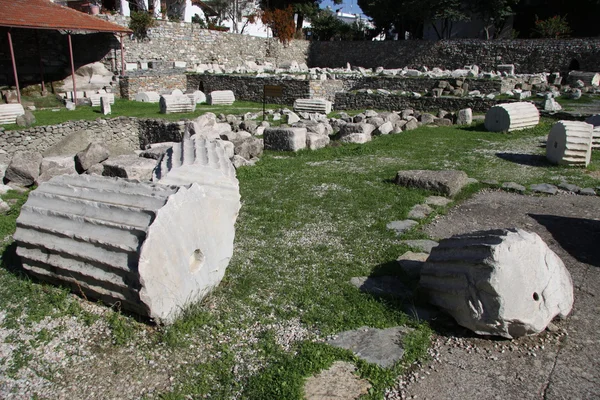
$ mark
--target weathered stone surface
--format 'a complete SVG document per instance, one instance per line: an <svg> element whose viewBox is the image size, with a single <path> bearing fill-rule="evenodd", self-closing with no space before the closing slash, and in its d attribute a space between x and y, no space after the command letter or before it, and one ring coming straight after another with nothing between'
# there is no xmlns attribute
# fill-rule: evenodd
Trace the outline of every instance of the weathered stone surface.
<svg viewBox="0 0 600 400"><path fill-rule="evenodd" d="M111 105L110 100L108 97L104 96L103 95L100 99L101 112L103 115L107 115L111 114Z"/></svg>
<svg viewBox="0 0 600 400"><path fill-rule="evenodd" d="M160 113L164 114L179 113L190 113L195 111L196 107L196 103L191 100L190 98L184 95L162 95L159 101Z"/></svg>
<svg viewBox="0 0 600 400"><path fill-rule="evenodd" d="M316 98L311 99L296 99L294 103L294 111L299 112L308 112L313 113L315 112L323 114L327 114L331 113L332 109L332 102L325 99Z"/></svg>
<svg viewBox="0 0 600 400"><path fill-rule="evenodd" d="M36 123L36 119L32 112L28 110L25 110L24 114L22 115L17 116L16 120L16 124L20 126L21 127L29 127Z"/></svg>
<svg viewBox="0 0 600 400"><path fill-rule="evenodd" d="M110 104L111 105L115 103L115 98L114 94L110 93L104 93L106 92L102 93L96 93L89 96L89 100L91 104L91 106L96 107L101 106L102 104L102 97L106 98L105 102L106 106L110 108ZM79 98L78 101L79 103Z"/></svg>
<svg viewBox="0 0 600 400"><path fill-rule="evenodd" d="M447 205L452 202L452 200L444 197L438 196L430 196L425 199L425 204L429 205L438 206L442 207Z"/></svg>
<svg viewBox="0 0 600 400"><path fill-rule="evenodd" d="M596 149L600 148L600 114L597 114L587 118L585 122L594 126L592 134L592 148Z"/></svg>
<svg viewBox="0 0 600 400"><path fill-rule="evenodd" d="M579 186L565 182L561 182L557 187L563 190L575 193L579 192L581 188Z"/></svg>
<svg viewBox="0 0 600 400"><path fill-rule="evenodd" d="M471 108L466 108L468 109L462 109L458 111L456 124L459 125L470 125L473 121L473 113Z"/></svg>
<svg viewBox="0 0 600 400"><path fill-rule="evenodd" d="M102 163L92 165L87 171L86 169L85 174L90 175L95 175L102 176L104 172L104 167Z"/></svg>
<svg viewBox="0 0 600 400"><path fill-rule="evenodd" d="M75 159L76 167L79 172L84 172L93 165L100 163L109 158L110 152L106 147L99 143L90 143L86 149L76 154Z"/></svg>
<svg viewBox="0 0 600 400"><path fill-rule="evenodd" d="M142 92L135 95L135 101L153 103L159 103L160 99L160 94L157 92Z"/></svg>
<svg viewBox="0 0 600 400"><path fill-rule="evenodd" d="M402 282L401 280L394 276L377 276L375 277L355 277L351 278L350 283L361 291L367 293L377 296L402 297L410 297L412 293Z"/></svg>
<svg viewBox="0 0 600 400"><path fill-rule="evenodd" d="M408 219L410 220L397 221L393 221L389 223L386 225L387 229L393 230L399 235L411 229L418 224L416 221L412 220Z"/></svg>
<svg viewBox="0 0 600 400"><path fill-rule="evenodd" d="M578 193L578 194L586 196L595 196L596 194L595 190L592 188L582 188Z"/></svg>
<svg viewBox="0 0 600 400"><path fill-rule="evenodd" d="M307 378L304 388L304 400L354 400L368 393L371 385L367 380L361 379L355 375L356 367L352 363L341 361L335 361L329 369L321 372L315 376Z"/></svg>
<svg viewBox="0 0 600 400"><path fill-rule="evenodd" d="M192 93L187 95L191 100L197 104L202 104L207 102L207 96L201 91L197 90Z"/></svg>
<svg viewBox="0 0 600 400"><path fill-rule="evenodd" d="M140 157L158 160L162 158L163 154L169 149L173 147L177 142L163 142L159 143L150 144L146 150L142 151L139 155Z"/></svg>
<svg viewBox="0 0 600 400"><path fill-rule="evenodd" d="M236 170L237 169L241 167L248 166L254 166L257 159L249 160L246 159L238 155L234 155L231 161Z"/></svg>
<svg viewBox="0 0 600 400"><path fill-rule="evenodd" d="M22 152L20 151L15 153L5 173L5 179L15 184L23 186L29 186L33 185L39 176L42 159L42 154L35 152Z"/></svg>
<svg viewBox="0 0 600 400"><path fill-rule="evenodd" d="M438 246L438 242L431 240L404 240L400 242L410 247L421 251L425 253L430 253L432 248L436 247Z"/></svg>
<svg viewBox="0 0 600 400"><path fill-rule="evenodd" d="M330 137L327 135L318 134L314 133L307 133L306 139L307 143L307 147L311 150L317 150L326 147L330 142Z"/></svg>
<svg viewBox="0 0 600 400"><path fill-rule="evenodd" d="M143 158L136 155L121 155L110 159L103 162L104 169L103 176L112 177L117 177L130 179L134 179L142 181L150 181L152 178L152 173L157 164L157 161L153 159Z"/></svg>
<svg viewBox="0 0 600 400"><path fill-rule="evenodd" d="M538 235L518 229L502 229L455 236L441 241L439 246L433 249L421 272L420 284L429 294L430 302L447 311L461 325L481 335L495 335L511 338L540 333L555 316L566 317L573 306L573 286L570 275L559 257L551 251Z"/></svg>
<svg viewBox="0 0 600 400"><path fill-rule="evenodd" d="M406 131L417 129L419 126L417 119L413 117L410 117L407 121L403 128Z"/></svg>
<svg viewBox="0 0 600 400"><path fill-rule="evenodd" d="M544 110L546 111L550 111L554 112L562 110L562 106L552 98L549 98L544 101Z"/></svg>
<svg viewBox="0 0 600 400"><path fill-rule="evenodd" d="M542 184L534 184L530 185L529 189L533 192L538 193L543 193L552 195L556 194L558 190L556 186L549 184L544 184L546 183Z"/></svg>
<svg viewBox="0 0 600 400"><path fill-rule="evenodd" d="M375 130L374 134L381 135L386 135L392 133L394 126L391 122L387 121L382 124Z"/></svg>
<svg viewBox="0 0 600 400"><path fill-rule="evenodd" d="M594 86L598 87L600 84L600 74L596 72L576 71L570 71L567 78L568 82L573 85L578 81L582 81L585 86Z"/></svg>
<svg viewBox="0 0 600 400"><path fill-rule="evenodd" d="M232 90L224 90L222 91L214 91L209 94L208 99L208 103L211 105L232 105L235 101L235 96Z"/></svg>
<svg viewBox="0 0 600 400"><path fill-rule="evenodd" d="M403 337L413 330L405 327L396 327L385 329L378 329L367 327L361 327L355 330L343 332L337 335L335 339L327 341L332 346L350 350L358 357L369 363L375 364L383 368L389 368L402 359L404 352L402 345Z"/></svg>
<svg viewBox="0 0 600 400"><path fill-rule="evenodd" d="M509 132L528 128L536 126L539 122L539 112L534 104L526 102L517 102L497 105L492 107L486 114L485 121L485 126L488 131L493 132Z"/></svg>
<svg viewBox="0 0 600 400"><path fill-rule="evenodd" d="M399 265L402 271L408 276L412 278L419 278L421 270L425 261L426 261L430 253L416 253L409 251L400 256L397 260Z"/></svg>
<svg viewBox="0 0 600 400"><path fill-rule="evenodd" d="M504 189L515 191L522 193L526 191L526 188L523 186L514 182L506 182L501 185L501 187Z"/></svg>
<svg viewBox="0 0 600 400"><path fill-rule="evenodd" d="M555 164L587 167L591 160L593 125L577 121L558 121L552 128L548 136L546 147L546 156L549 161Z"/></svg>
<svg viewBox="0 0 600 400"><path fill-rule="evenodd" d="M30 195L17 221L17 229L14 236L18 246L17 251L27 271L43 280L69 286L76 292L110 305L118 302L123 308L162 322L171 323L187 305L201 299L220 282L233 251L234 225L239 207L239 197L232 203L227 191L215 186L208 187L198 183L177 187L168 185L132 182L121 179L81 175L57 177L43 184Z"/></svg>
<svg viewBox="0 0 600 400"><path fill-rule="evenodd" d="M449 170L436 171L422 170L409 170L407 171L399 171L396 176L395 183L402 186L419 188L438 192L450 196L456 195L467 183L468 176L463 171Z"/></svg>
<svg viewBox="0 0 600 400"><path fill-rule="evenodd" d="M74 157L48 157L43 159L41 164L40 171L40 175L37 179L36 182L38 185L44 182L48 181L52 178L56 176L63 175L77 175L77 170L76 172Z"/></svg>
<svg viewBox="0 0 600 400"><path fill-rule="evenodd" d="M336 139L342 142L349 143L365 143L372 140L372 133L375 129L375 126L370 124L364 123L349 123L341 126L339 132L336 136Z"/></svg>
<svg viewBox="0 0 600 400"><path fill-rule="evenodd" d="M417 204L410 210L408 214L408 218L413 219L421 219L426 218L429 214L433 212L433 209L429 206L425 204Z"/></svg>
<svg viewBox="0 0 600 400"><path fill-rule="evenodd" d="M287 151L297 151L306 148L307 139L306 138L307 133L306 128L267 128L264 132L263 137L264 143L264 147L266 150Z"/></svg>
<svg viewBox="0 0 600 400"><path fill-rule="evenodd" d="M18 104L0 104L0 125L7 124L15 124L18 116L26 114L22 105L17 103Z"/></svg>
<svg viewBox="0 0 600 400"><path fill-rule="evenodd" d="M234 154L242 157L248 160L254 159L259 157L262 155L264 148L264 144L263 140L254 137L250 137L242 141L234 143Z"/></svg>

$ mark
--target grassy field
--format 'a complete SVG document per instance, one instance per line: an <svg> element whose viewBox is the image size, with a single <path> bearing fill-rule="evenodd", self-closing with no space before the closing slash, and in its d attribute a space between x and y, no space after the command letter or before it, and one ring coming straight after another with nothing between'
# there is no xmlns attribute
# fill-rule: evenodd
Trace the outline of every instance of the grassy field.
<svg viewBox="0 0 600 400"><path fill-rule="evenodd" d="M122 116L144 118L157 118L176 121L184 119L192 119L207 112L212 112L216 114L231 114L238 115L250 112L258 112L263 110L263 104L259 103L243 101L237 101L231 106L212 106L205 104L197 105L196 111L192 113L162 114L160 113L158 104L145 103L126 100L117 98L114 105L111 106L111 115L106 117L100 112L100 107L82 106L77 107L76 110L70 111L63 106L58 106L47 109L36 110L33 113L36 119L34 126L39 126L54 125L72 120L94 120L98 118L104 118L108 117L113 118ZM6 130L15 130L24 129L15 124L4 125ZM277 109L283 106L274 104L267 104L266 109Z"/></svg>
<svg viewBox="0 0 600 400"><path fill-rule="evenodd" d="M367 145L335 145L315 152L303 151L295 154L267 152L256 166L238 169L243 205L238 219L234 255L221 286L199 304L191 306L173 326L152 327L122 313L115 307L96 306L50 285L33 282L15 268L14 249L9 242L24 195L8 194L15 202L10 213L0 216L0 232L5 239L4 268L0 270L0 318L5 346L11 347L0 363L0 373L7 375L5 387L18 391L21 379L28 379L32 387L47 385L50 391L71 385L80 389L81 397L93 397L81 387L92 381L97 396L105 398L132 390L148 398L177 399L200 398L301 399L304 379L341 359L356 363L359 375L374 385L365 399L378 399L414 361L425 358L432 330L426 323L409 318L403 310L411 304L361 293L348 282L352 277L387 274L402 276L394 260L410 248L399 242L401 238L425 238L419 227L399 238L385 226L388 222L405 218L411 207L424 201L429 192L396 186L392 180L399 169L462 169L472 178L516 182L521 184L570 182L586 187L599 186L600 153L595 151L589 170L547 165L541 145L552 123L546 120L536 128L509 134L486 133L481 124L465 127L423 127L406 133L377 137ZM348 352L331 347L324 343L330 335L364 326L381 328L406 325L415 329L405 341L406 355L401 363L387 370L361 361ZM63 351L65 361L57 366L45 361L53 352ZM486 185L473 183L456 200L468 197ZM110 359L110 368L100 360ZM151 366L160 364L162 373ZM74 328L79 335L68 335ZM50 321L64 321L53 326ZM405 281L412 288L415 282Z"/></svg>

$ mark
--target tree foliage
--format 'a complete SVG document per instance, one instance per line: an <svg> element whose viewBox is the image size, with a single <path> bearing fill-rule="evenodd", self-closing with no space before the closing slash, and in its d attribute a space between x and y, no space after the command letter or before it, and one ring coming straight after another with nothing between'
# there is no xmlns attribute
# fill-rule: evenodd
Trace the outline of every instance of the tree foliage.
<svg viewBox="0 0 600 400"><path fill-rule="evenodd" d="M571 32L571 29L566 19L566 16L561 16L557 15L547 19L543 20L539 19L536 14L536 18L535 25L533 31L534 35L538 37L547 38L559 38L569 36Z"/></svg>
<svg viewBox="0 0 600 400"><path fill-rule="evenodd" d="M502 32L508 19L515 14L514 7L518 4L520 0L470 0L470 5L475 15L483 21L486 39L491 39L498 38Z"/></svg>
<svg viewBox="0 0 600 400"><path fill-rule="evenodd" d="M278 38L283 44L288 44L291 39L293 39L295 33L294 16L294 10L290 4L287 8L283 9L266 10L261 14L262 22L272 30L274 36Z"/></svg>
<svg viewBox="0 0 600 400"><path fill-rule="evenodd" d="M148 29L157 25L157 23L153 15L145 11L141 11L137 12L131 12L129 24L129 28L133 31L134 36L138 39L142 40L146 38Z"/></svg>
<svg viewBox="0 0 600 400"><path fill-rule="evenodd" d="M292 7L293 13L297 16L296 31L301 32L305 18L311 18L319 12L319 5L322 0L260 0L260 6L263 11L273 11L277 9L287 9L288 5ZM333 0L334 4L342 4L343 0Z"/></svg>
<svg viewBox="0 0 600 400"><path fill-rule="evenodd" d="M328 41L329 40L364 40L370 37L370 31L364 22L360 21L356 21L350 24L343 21L336 17L334 13L328 10L321 10L310 18L312 36L314 40Z"/></svg>

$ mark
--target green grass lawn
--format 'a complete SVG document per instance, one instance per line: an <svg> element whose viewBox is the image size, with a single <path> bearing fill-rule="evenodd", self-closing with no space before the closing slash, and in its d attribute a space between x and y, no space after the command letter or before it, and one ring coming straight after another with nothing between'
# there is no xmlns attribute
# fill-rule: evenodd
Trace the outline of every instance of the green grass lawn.
<svg viewBox="0 0 600 400"><path fill-rule="evenodd" d="M216 114L231 114L238 115L250 112L257 112L262 111L263 107L262 103L249 102L245 101L237 101L231 106L212 106L205 104L197 105L195 112L191 113L161 114L159 110L159 105L155 104L132 101L117 98L111 108L112 113L108 116L104 116L100 111L100 107L82 106L78 106L76 110L70 111L62 106L49 109L37 110L33 112L36 119L34 126L39 126L54 125L66 122L72 120L94 120L98 118L113 118L122 116L144 118L157 118L175 121L186 119L193 119L207 112L212 112ZM19 130L24 129L14 124L4 126L6 130ZM265 108L270 109L282 108L282 105L272 104L267 104Z"/></svg>
<svg viewBox="0 0 600 400"><path fill-rule="evenodd" d="M460 169L476 179L493 179L524 184L567 181L589 187L600 186L600 181L584 170L549 165L544 160L541 144L552 123L544 120L539 127L509 134L486 133L481 125L442 128L422 127L414 131L379 137L364 145L336 145L317 151L302 151L294 154L267 152L255 167L242 167L237 171L243 204L237 223L234 254L224 279L218 288L200 303L189 307L174 326L151 328L131 317L109 310L100 314L87 311L86 303L53 286L33 282L10 268L14 248L4 250L5 269L0 270L0 311L8 315L2 319L2 329L34 329L36 323L46 317L57 318L68 316L81 325L84 332L101 321L108 327L109 337L100 339L91 352L99 357L127 348L150 359L160 354L165 367L172 372L174 387L160 393L163 399L205 398L301 399L304 378L327 367L338 359L355 362L360 376L370 381L373 386L366 399L380 399L401 373L416 360L425 358L432 330L426 323L412 319L403 311L407 305L395 299L379 298L360 292L348 282L352 277L385 274L400 275L394 260L410 248L400 243L400 239L426 237L418 228L399 238L385 226L389 221L405 219L412 206L423 202L430 192L400 187L391 183L397 171L409 169ZM406 354L403 362L388 370L360 361L349 352L333 348L323 342L330 335L364 326L383 328L406 324L415 329L405 341ZM36 348L63 334L58 330L46 332L29 341L10 336L18 349L6 362L15 376L30 363ZM8 237L14 230L14 220L25 197L11 194L19 199L10 213L0 217L0 233ZM60 384L73 366L48 374L47 379ZM464 190L457 200L468 197L485 185L475 184ZM600 170L600 154L595 150L589 172ZM115 365L115 376L134 372ZM145 371L146 364L138 364L135 371ZM89 361L85 368L94 368L94 361ZM416 282L405 281L412 288Z"/></svg>

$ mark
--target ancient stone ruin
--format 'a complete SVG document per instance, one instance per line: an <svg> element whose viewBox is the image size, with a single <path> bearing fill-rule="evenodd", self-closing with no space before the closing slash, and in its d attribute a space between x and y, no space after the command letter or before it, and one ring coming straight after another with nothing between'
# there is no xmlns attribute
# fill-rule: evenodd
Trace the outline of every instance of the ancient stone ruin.
<svg viewBox="0 0 600 400"><path fill-rule="evenodd" d="M574 121L558 121L552 128L548 136L546 147L546 156L549 161L555 164L587 167L591 159L593 125L584 122Z"/></svg>
<svg viewBox="0 0 600 400"><path fill-rule="evenodd" d="M540 117L537 109L534 104L525 102L502 104L490 108L485 117L485 126L488 131L493 132L509 132L528 128L536 126L539 122Z"/></svg>
<svg viewBox="0 0 600 400"><path fill-rule="evenodd" d="M503 229L459 235L443 240L432 251L421 271L420 286L428 293L430 302L446 311L461 325L481 335L494 335L510 338L536 334L544 330L556 315L564 319L569 313L573 305L573 284L569 273L560 259L543 241L537 234L517 229Z"/></svg>
<svg viewBox="0 0 600 400"><path fill-rule="evenodd" d="M202 298L221 281L233 252L234 226L240 206L239 188L233 167L219 146L213 142L186 138L178 148L177 156L167 155L154 177L157 183L151 183L86 175L56 177L41 185L31 193L19 216L14 237L25 269L42 280L71 287L74 292L112 304L119 302L123 308L163 323L172 322L186 305ZM183 160L179 165L173 163L174 159Z"/></svg>

